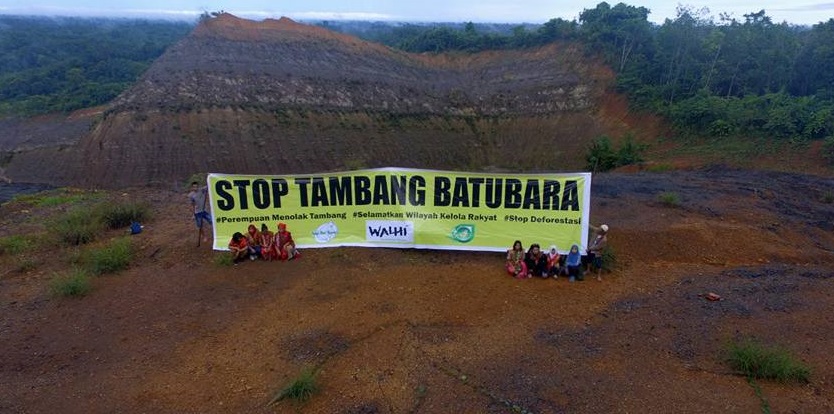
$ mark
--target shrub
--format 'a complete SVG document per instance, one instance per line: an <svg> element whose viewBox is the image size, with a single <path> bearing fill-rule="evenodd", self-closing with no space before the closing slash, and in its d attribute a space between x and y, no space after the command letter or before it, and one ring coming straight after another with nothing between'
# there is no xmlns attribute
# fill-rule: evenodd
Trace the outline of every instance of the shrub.
<svg viewBox="0 0 834 414"><path fill-rule="evenodd" d="M663 192L658 195L658 201L667 206L676 207L680 205L680 197L677 193L673 192Z"/></svg>
<svg viewBox="0 0 834 414"><path fill-rule="evenodd" d="M655 164L651 165L646 168L646 171L656 173L671 171L675 169L673 165L669 164L662 163L660 164Z"/></svg>
<svg viewBox="0 0 834 414"><path fill-rule="evenodd" d="M30 257L20 257L17 262L17 266L16 267L17 271L23 273L36 269L39 263L35 260Z"/></svg>
<svg viewBox="0 0 834 414"><path fill-rule="evenodd" d="M318 389L316 382L315 370L310 369L305 369L299 376L283 389L270 401L269 406L285 399L291 399L300 402L304 402L310 399L312 396Z"/></svg>
<svg viewBox="0 0 834 414"><path fill-rule="evenodd" d="M101 230L101 226L98 220L86 209L77 208L72 210L55 220L52 226L62 241L70 245L79 245L88 243L94 240L97 233Z"/></svg>
<svg viewBox="0 0 834 414"><path fill-rule="evenodd" d="M132 202L130 203L103 203L97 208L97 212L104 224L111 229L125 228L135 221L140 222L146 219L148 210L147 206L139 203Z"/></svg>
<svg viewBox="0 0 834 414"><path fill-rule="evenodd" d="M763 379L773 379L783 382L793 381L806 383L809 381L810 369L805 365L794 358L787 350L776 347L767 347L752 339L748 339L737 342L731 343L729 347L729 355L728 360L732 367L750 378Z"/></svg>
<svg viewBox="0 0 834 414"><path fill-rule="evenodd" d="M822 195L821 200L824 203L829 204L834 203L834 195L831 191L827 191Z"/></svg>
<svg viewBox="0 0 834 414"><path fill-rule="evenodd" d="M608 136L599 136L592 142L590 147L586 156L587 168L592 171L607 171L622 166L638 163L643 161L641 153L645 148L645 146L634 142L633 137L628 133L624 138L622 145L619 149L615 149Z"/></svg>
<svg viewBox="0 0 834 414"><path fill-rule="evenodd" d="M83 296L87 294L91 289L89 277L86 272L80 269L75 269L68 275L56 275L52 280L50 284L50 288L53 295L58 296L66 297Z"/></svg>
<svg viewBox="0 0 834 414"><path fill-rule="evenodd" d="M0 238L0 253L7 253L12 255L16 255L24 252L30 249L34 246L32 239L21 235L13 235L6 237Z"/></svg>
<svg viewBox="0 0 834 414"><path fill-rule="evenodd" d="M87 260L85 261L90 272L97 275L109 273L114 273L127 268L132 258L132 252L130 240L126 238L118 238L102 248L92 249L88 252Z"/></svg>

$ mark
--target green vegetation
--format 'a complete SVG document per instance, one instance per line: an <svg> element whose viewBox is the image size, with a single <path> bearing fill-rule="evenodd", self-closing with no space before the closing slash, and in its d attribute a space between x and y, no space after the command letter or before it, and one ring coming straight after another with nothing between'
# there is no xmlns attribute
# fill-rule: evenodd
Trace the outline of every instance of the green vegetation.
<svg viewBox="0 0 834 414"><path fill-rule="evenodd" d="M234 263L232 256L228 253L224 253L215 255L213 260L215 265L224 267L228 266L232 266Z"/></svg>
<svg viewBox="0 0 834 414"><path fill-rule="evenodd" d="M180 22L112 19L0 16L0 76L0 116L17 115L27 116L51 112L67 111L104 104L129 87L166 48L187 34L194 27L188 23Z"/></svg>
<svg viewBox="0 0 834 414"><path fill-rule="evenodd" d="M98 248L90 249L82 260L92 274L99 275L110 273L114 273L127 268L129 266L133 253L130 240L125 237L114 240L105 246Z"/></svg>
<svg viewBox="0 0 834 414"><path fill-rule="evenodd" d="M145 220L148 215L148 206L142 203L130 202L126 202L114 203L106 202L97 206L96 214L102 218L104 224L109 228L115 229L127 227L134 221L140 222Z"/></svg>
<svg viewBox="0 0 834 414"><path fill-rule="evenodd" d="M674 192L662 192L657 197L658 201L663 204L670 207L676 207L680 206L680 197L678 193Z"/></svg>
<svg viewBox="0 0 834 414"><path fill-rule="evenodd" d="M834 203L834 192L828 191L822 195L821 200L824 203L829 204Z"/></svg>
<svg viewBox="0 0 834 414"><path fill-rule="evenodd" d="M16 195L12 201L24 203L39 207L46 207L77 203L89 199L94 198L94 195L76 190L66 188L44 191L32 194Z"/></svg>
<svg viewBox="0 0 834 414"><path fill-rule="evenodd" d="M823 142L822 147L822 156L827 160L830 165L834 165L834 136L826 138Z"/></svg>
<svg viewBox="0 0 834 414"><path fill-rule="evenodd" d="M312 369L306 369L288 385L275 395L268 405L272 405L283 400L288 399L294 400L298 402L304 402L310 399L314 393L318 391L318 387L316 381L316 372Z"/></svg>
<svg viewBox="0 0 834 414"><path fill-rule="evenodd" d="M611 140L608 136L603 135L598 137L591 143L586 156L587 168L592 171L598 172L607 171L618 167L642 162L642 158L640 154L643 150L644 146L634 143L632 135L626 135L621 147L617 149L612 145Z"/></svg>
<svg viewBox="0 0 834 414"><path fill-rule="evenodd" d="M6 254L17 255L27 251L33 248L35 243L30 237L19 235L13 235L1 238L0 239L0 254Z"/></svg>
<svg viewBox="0 0 834 414"><path fill-rule="evenodd" d="M54 220L51 227L63 242L69 245L79 245L88 243L94 240L98 232L102 231L102 225L95 216L91 214L87 208L78 207L71 210Z"/></svg>
<svg viewBox="0 0 834 414"><path fill-rule="evenodd" d="M89 276L86 272L80 269L75 269L67 275L57 275L50 281L50 289L54 296L69 297L78 297L86 295L91 289Z"/></svg>
<svg viewBox="0 0 834 414"><path fill-rule="evenodd" d="M611 271L617 267L617 257L616 252L612 246L608 245L602 250L602 269L607 271Z"/></svg>
<svg viewBox="0 0 834 414"><path fill-rule="evenodd" d="M752 339L746 339L741 341L730 343L728 361L732 367L749 378L762 379L774 379L781 382L798 382L805 383L809 382L810 369L804 364L794 358L787 350L777 347L768 347Z"/></svg>

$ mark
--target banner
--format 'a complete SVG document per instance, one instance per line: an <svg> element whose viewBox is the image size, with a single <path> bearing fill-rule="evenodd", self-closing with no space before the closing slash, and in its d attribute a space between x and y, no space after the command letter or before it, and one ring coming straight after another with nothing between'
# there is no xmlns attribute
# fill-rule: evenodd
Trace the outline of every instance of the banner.
<svg viewBox="0 0 834 414"><path fill-rule="evenodd" d="M211 174L207 178L214 232L214 249L225 251L234 232L246 233L249 224L254 224L259 230L264 222L274 233L279 222L286 223L298 248L313 248L349 246L440 249L479 251L507 251L517 239L526 247L537 242L544 249L555 243L563 254L575 243L583 250L587 246L591 173L547 174L503 174L456 172L397 168L381 168L334 173L275 176Z"/></svg>

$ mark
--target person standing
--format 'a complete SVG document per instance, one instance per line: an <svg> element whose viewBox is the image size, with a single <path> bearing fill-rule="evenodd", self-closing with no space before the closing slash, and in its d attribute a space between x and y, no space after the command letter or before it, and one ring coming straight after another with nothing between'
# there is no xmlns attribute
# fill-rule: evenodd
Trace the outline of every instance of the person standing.
<svg viewBox="0 0 834 414"><path fill-rule="evenodd" d="M590 244L587 249L587 271L590 272L592 265L597 271L597 280L602 282L601 273L603 263L602 259L603 251L607 245L607 235L609 228L607 224L603 224L599 227L590 226L596 233L596 235Z"/></svg>
<svg viewBox="0 0 834 414"><path fill-rule="evenodd" d="M197 182L195 181L191 183L191 191L188 196L198 230L197 247L201 246L201 241L206 242L208 241L207 237L204 233L203 228L203 222L207 223L210 228L212 225L212 220L210 215L207 210L208 206L208 193L207 186L199 187Z"/></svg>

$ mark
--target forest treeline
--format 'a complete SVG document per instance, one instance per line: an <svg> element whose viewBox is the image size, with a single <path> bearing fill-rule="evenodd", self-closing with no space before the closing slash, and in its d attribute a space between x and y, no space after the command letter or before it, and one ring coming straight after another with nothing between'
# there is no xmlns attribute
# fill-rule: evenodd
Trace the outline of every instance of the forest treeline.
<svg viewBox="0 0 834 414"><path fill-rule="evenodd" d="M54 112L65 112L103 104L111 100L135 82L138 78L167 47L184 36L193 29L193 24L183 22L151 21L128 19L22 17L14 16L0 16L0 116L26 116Z"/></svg>
<svg viewBox="0 0 834 414"><path fill-rule="evenodd" d="M834 18L809 27L774 22L761 10L735 19L722 14L716 19L706 11L680 6L676 17L658 25L648 21L649 9L620 3L612 6L604 2L582 12L577 20L553 19L541 25L475 24L410 24L383 22L320 21L315 24L416 53L465 52L536 47L551 42L579 42L587 48L589 58L601 57L617 72L617 89L626 94L636 108L661 114L682 133L715 136L763 136L800 142L834 136ZM30 114L69 110L104 103L129 86L166 47L185 35L194 25L189 23L82 19L44 19L0 17L0 114Z"/></svg>
<svg viewBox="0 0 834 414"><path fill-rule="evenodd" d="M411 52L475 51L532 47L555 41L580 41L591 55L601 55L617 74L617 89L628 96L634 108L661 114L683 133L714 136L763 136L800 142L834 136L834 18L809 27L773 22L764 11L751 12L738 19L723 15L716 20L707 10L679 7L676 17L658 25L648 21L648 8L619 3L613 7L604 2L582 12L577 21L553 19L538 27L515 26L509 30L482 30L473 23L427 27L421 25L381 26L375 31L360 30L336 23L334 28ZM334 27L334 22L324 22L324 26Z"/></svg>

